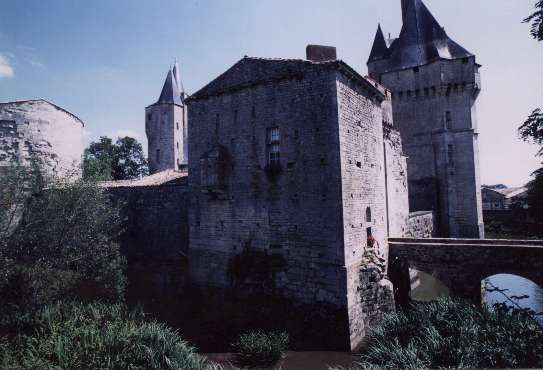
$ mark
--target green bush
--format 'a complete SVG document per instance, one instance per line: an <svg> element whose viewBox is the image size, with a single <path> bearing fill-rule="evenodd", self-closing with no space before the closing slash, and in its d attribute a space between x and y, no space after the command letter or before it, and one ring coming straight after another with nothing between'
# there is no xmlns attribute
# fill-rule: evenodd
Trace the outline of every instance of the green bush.
<svg viewBox="0 0 543 370"><path fill-rule="evenodd" d="M478 308L470 304L445 298L429 303L417 303L409 310L387 315L380 326L373 330L369 337L369 347L362 357L358 369L378 368L403 369L451 368L466 368L543 367L543 328L532 318L514 316L501 312L492 312L485 308Z"/></svg>
<svg viewBox="0 0 543 370"><path fill-rule="evenodd" d="M26 166L13 163L3 168L0 178L0 295L3 303L0 307L0 316L12 312L37 310L45 305L68 299L87 300L100 299L114 302L122 298L125 285L123 270L126 261L120 254L119 246L115 241L122 229L118 208L112 205L107 193L93 182L55 178L44 175L38 165Z"/></svg>
<svg viewBox="0 0 543 370"><path fill-rule="evenodd" d="M238 364L245 366L263 366L272 365L276 363L280 360L287 348L289 343L289 335L285 332L274 332L266 333L261 331L257 331L240 335L239 340L232 345L236 353Z"/></svg>
<svg viewBox="0 0 543 370"><path fill-rule="evenodd" d="M102 369L106 370L121 369L143 370L150 369L188 369L192 370L219 369L217 365L207 364L205 358L198 355L176 332L157 322L145 322L143 314L135 312L129 313L123 305L116 304L112 305L97 303L91 304L57 304L42 309L31 318L25 317L20 318L26 326L32 327L29 333L19 335L9 339L0 336L0 368L5 370L36 369Z"/></svg>

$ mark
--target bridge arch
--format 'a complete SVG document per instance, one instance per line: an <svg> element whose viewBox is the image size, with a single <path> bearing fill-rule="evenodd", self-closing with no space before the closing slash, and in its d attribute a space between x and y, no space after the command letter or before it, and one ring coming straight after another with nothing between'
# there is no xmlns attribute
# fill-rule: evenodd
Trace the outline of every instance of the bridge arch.
<svg viewBox="0 0 543 370"><path fill-rule="evenodd" d="M442 297L446 297L450 295L450 290L448 286L435 275L415 269L411 268L409 269L411 285L410 296L411 300L420 301L430 301Z"/></svg>
<svg viewBox="0 0 543 370"><path fill-rule="evenodd" d="M480 305L481 299L481 281L486 277L502 273L507 273L524 277L543 287L543 241L493 240L465 239L407 239L389 238L389 276L394 285L396 301L401 305L409 301L410 284L409 273L410 268L425 272L441 280L449 289L450 295L467 299Z"/></svg>

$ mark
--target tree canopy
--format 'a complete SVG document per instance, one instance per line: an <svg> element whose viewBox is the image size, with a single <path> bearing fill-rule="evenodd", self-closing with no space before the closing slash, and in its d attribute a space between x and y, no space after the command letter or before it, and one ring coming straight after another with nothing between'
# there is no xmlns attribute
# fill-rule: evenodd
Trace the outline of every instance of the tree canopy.
<svg viewBox="0 0 543 370"><path fill-rule="evenodd" d="M12 308L28 311L59 300L74 299L100 299L114 301L122 299L125 282L123 273L124 261L120 254L119 246L115 241L121 230L119 210L112 205L107 194L94 183L80 180L74 182L55 178L44 178L36 166L30 167L14 163L2 169L0 180L0 295L2 299L1 315L3 310Z"/></svg>
<svg viewBox="0 0 543 370"><path fill-rule="evenodd" d="M530 115L522 125L518 128L519 136L526 142L533 143L541 146L536 156L543 157L543 110L537 107ZM530 213L538 223L543 223L543 167L533 172L534 179L528 185L528 194L527 201ZM535 5L536 11L524 20L525 23L531 23L531 34L533 38L539 41L543 41L543 0L538 0Z"/></svg>
<svg viewBox="0 0 543 370"><path fill-rule="evenodd" d="M108 137L102 136L98 142L92 142L86 150L85 148L83 163L83 175L84 179L106 180L126 180L139 178L148 174L148 168L147 161L143 153L142 145L135 139L127 136L122 138L118 138L115 143Z"/></svg>
<svg viewBox="0 0 543 370"><path fill-rule="evenodd" d="M543 41L543 0L537 1L535 6L536 10L532 15L523 20L524 23L531 23L531 30L530 32L533 38L539 41Z"/></svg>

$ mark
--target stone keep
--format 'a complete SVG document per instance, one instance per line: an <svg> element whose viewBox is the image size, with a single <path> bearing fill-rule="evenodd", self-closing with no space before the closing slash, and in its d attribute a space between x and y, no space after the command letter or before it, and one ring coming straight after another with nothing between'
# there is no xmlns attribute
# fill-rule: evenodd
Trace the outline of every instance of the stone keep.
<svg viewBox="0 0 543 370"><path fill-rule="evenodd" d="M187 113L184 101L185 95L179 76L179 69L176 62L173 68L169 70L158 101L146 108L146 114L145 125L148 142L148 161L151 174L170 169L177 170L186 169L188 162L187 129Z"/></svg>
<svg viewBox="0 0 543 370"><path fill-rule="evenodd" d="M80 176L81 172L80 166L83 152L83 145L82 141L84 124L78 117L56 105L44 100L26 100L4 103L0 103L0 165L6 164L10 161L18 160L24 163L33 158L38 159L49 173L60 176Z"/></svg>
<svg viewBox="0 0 543 370"><path fill-rule="evenodd" d="M398 39L386 41L379 25L368 64L369 75L392 91L394 125L400 131L407 157L410 211L422 211L433 210L436 215L438 233L443 236L454 237L483 237L484 232L482 214L479 169L478 138L475 103L480 91L479 66L475 56L453 41L432 15L421 0L402 0L403 26Z"/></svg>
<svg viewBox="0 0 543 370"><path fill-rule="evenodd" d="M189 185L192 201L189 211L189 261L190 279L193 284L223 289L229 287L229 262L247 248L257 249L271 256L283 256L287 267L273 275L275 287L285 295L304 303L342 307L349 322L351 348L357 348L365 334L373 313L387 306L369 305L361 298L369 285L373 295L390 293L390 285L371 278L372 284L363 284L367 271L362 274L369 234L380 243L372 247L380 255L386 255L389 224L393 221L395 231L404 229L408 213L404 159L398 134L390 128L396 144L384 139L383 124L391 125L391 112L383 107L390 104L390 93L371 80L362 77L346 64L337 60L318 62L311 61L251 58L246 57L188 99L189 136ZM388 218L388 192L396 204L405 206L391 222ZM389 176L386 165L386 152L392 156ZM395 183L387 193L387 176ZM398 200L404 193L405 201Z"/></svg>

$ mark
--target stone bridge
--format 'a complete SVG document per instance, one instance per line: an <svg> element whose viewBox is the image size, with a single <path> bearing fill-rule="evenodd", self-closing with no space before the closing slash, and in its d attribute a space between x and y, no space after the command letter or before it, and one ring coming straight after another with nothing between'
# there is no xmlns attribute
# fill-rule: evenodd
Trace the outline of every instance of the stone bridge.
<svg viewBox="0 0 543 370"><path fill-rule="evenodd" d="M396 302L401 305L406 304L409 300L410 285L409 269L415 269L426 273L439 280L449 288L450 295L468 299L480 305L481 299L481 281L490 276L501 273L517 275L526 278L543 287L543 241L483 239L423 239L389 238L389 277L394 285Z"/></svg>

